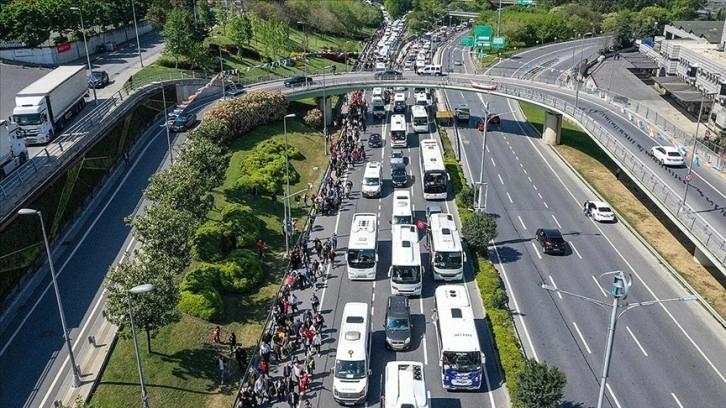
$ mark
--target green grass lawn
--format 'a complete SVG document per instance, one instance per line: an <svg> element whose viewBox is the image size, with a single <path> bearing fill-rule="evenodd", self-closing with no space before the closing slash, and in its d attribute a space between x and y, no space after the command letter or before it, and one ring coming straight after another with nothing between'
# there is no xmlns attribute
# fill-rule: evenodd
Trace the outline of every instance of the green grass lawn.
<svg viewBox="0 0 726 408"><path fill-rule="evenodd" d="M216 359L220 352L227 353L231 379L236 382L241 378L236 362L229 354L229 347L211 343L213 324L184 315L180 322L164 327L152 342L152 354L147 353L144 332L140 337L144 370L151 407L230 407L237 389L236 384L220 386ZM281 194L274 209L270 198L229 194L228 190L240 175L240 165L249 151L258 143L269 138L284 138L282 122L260 127L247 134L232 146L233 154L225 183L214 191L217 210L232 201L251 206L266 225L268 234L265 238L271 254L280 255L284 252L284 238L281 231L283 211ZM253 347L256 343L275 294L279 286L285 265L280 256L267 256L269 271L258 293L250 295L224 295L225 319L222 323L224 341L230 331L235 332L239 343L248 348ZM140 388L132 340L119 339L92 400L95 407L124 407L137 405L140 396ZM288 120L288 142L301 152L303 160L291 160L292 164L300 175L300 182L290 187L292 193L305 189L308 182L313 183L316 192L327 163L323 133L309 128L297 120ZM294 201L292 215L299 220L299 230L306 220L307 209L299 208ZM212 210L208 217L218 219L221 213Z"/></svg>

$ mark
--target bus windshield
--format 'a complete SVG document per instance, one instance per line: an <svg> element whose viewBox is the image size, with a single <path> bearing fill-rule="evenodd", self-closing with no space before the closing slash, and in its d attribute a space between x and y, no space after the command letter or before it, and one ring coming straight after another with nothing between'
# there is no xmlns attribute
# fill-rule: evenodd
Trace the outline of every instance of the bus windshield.
<svg viewBox="0 0 726 408"><path fill-rule="evenodd" d="M395 225L404 224L406 225L413 224L413 221L412 216L408 215L404 216L394 216L393 219L393 224Z"/></svg>
<svg viewBox="0 0 726 408"><path fill-rule="evenodd" d="M434 266L438 268L457 269L462 267L462 252L442 252L436 251L434 258Z"/></svg>
<svg viewBox="0 0 726 408"><path fill-rule="evenodd" d="M421 280L420 268L416 266L395 266L395 264L392 268L391 278L394 283L401 284L415 284L420 282Z"/></svg>
<svg viewBox="0 0 726 408"><path fill-rule="evenodd" d="M335 377L341 379L362 379L366 377L365 366L366 368L366 361L354 361L336 360Z"/></svg>
<svg viewBox="0 0 726 408"><path fill-rule="evenodd" d="M424 175L423 185L424 183L424 191L432 193L442 193L446 191L446 187L447 179L445 172L429 172Z"/></svg>
<svg viewBox="0 0 726 408"><path fill-rule="evenodd" d="M349 267L358 268L372 268L375 264L375 249L364 249L356 250L352 249L348 251L347 259Z"/></svg>
<svg viewBox="0 0 726 408"><path fill-rule="evenodd" d="M392 131L391 134L392 140L400 141L402 140L406 140L406 132L404 131Z"/></svg>
<svg viewBox="0 0 726 408"><path fill-rule="evenodd" d="M481 370L481 356L479 352L472 351L470 352L459 352L443 351L443 361L444 369L449 369L461 372L471 372Z"/></svg>

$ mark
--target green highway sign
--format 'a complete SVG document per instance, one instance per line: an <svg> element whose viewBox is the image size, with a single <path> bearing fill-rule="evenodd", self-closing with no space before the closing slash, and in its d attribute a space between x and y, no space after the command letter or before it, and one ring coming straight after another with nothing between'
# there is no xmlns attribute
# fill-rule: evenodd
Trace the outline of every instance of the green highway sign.
<svg viewBox="0 0 726 408"><path fill-rule="evenodd" d="M536 2L533 0L517 0L516 3L516 4L520 5L524 5L528 6L532 5L536 5Z"/></svg>
<svg viewBox="0 0 726 408"><path fill-rule="evenodd" d="M475 25L474 28L474 34L475 44L477 48L482 49L490 49L492 46L492 42L493 30L492 26Z"/></svg>
<svg viewBox="0 0 726 408"><path fill-rule="evenodd" d="M473 47L474 45L474 37L470 36L465 36L461 38L460 43L461 47Z"/></svg>
<svg viewBox="0 0 726 408"><path fill-rule="evenodd" d="M498 37L496 36L492 38L492 48L498 49L502 49L506 47L505 37Z"/></svg>

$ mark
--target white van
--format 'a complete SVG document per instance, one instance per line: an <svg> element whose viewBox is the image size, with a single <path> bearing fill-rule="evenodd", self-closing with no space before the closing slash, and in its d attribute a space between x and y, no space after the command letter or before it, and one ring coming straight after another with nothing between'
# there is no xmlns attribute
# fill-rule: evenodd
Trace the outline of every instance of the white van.
<svg viewBox="0 0 726 408"><path fill-rule="evenodd" d="M362 184L362 195L365 197L380 197L383 183L382 176L382 166L381 162L374 162L376 161L367 163L364 173Z"/></svg>
<svg viewBox="0 0 726 408"><path fill-rule="evenodd" d="M333 397L339 403L347 405L354 405L365 401L367 396L369 368L368 355L369 333L369 305L365 303L345 303L340 330L340 336L338 340L333 382Z"/></svg>
<svg viewBox="0 0 726 408"><path fill-rule="evenodd" d="M399 408L403 407L418 408L429 408L429 402L424 372L424 364L419 362L409 361L394 361L386 364L385 375L385 392L382 391L383 396L382 403L383 408Z"/></svg>
<svg viewBox="0 0 726 408"><path fill-rule="evenodd" d="M415 96L415 105L420 106L428 107L429 105L429 100L426 93L416 93Z"/></svg>
<svg viewBox="0 0 726 408"><path fill-rule="evenodd" d="M397 93L394 95L393 106L393 111L396 112L405 112L407 106L406 101L406 97L405 93Z"/></svg>
<svg viewBox="0 0 726 408"><path fill-rule="evenodd" d="M375 65L375 71L379 72L381 71L385 71L387 67L385 62L376 62Z"/></svg>
<svg viewBox="0 0 726 408"><path fill-rule="evenodd" d="M386 113L385 101L382 97L378 96L374 96L372 99L372 112L373 116L377 118L381 118L385 117Z"/></svg>
<svg viewBox="0 0 726 408"><path fill-rule="evenodd" d="M414 224L413 211L410 193L408 190L395 190L394 197L392 219L392 225L407 224Z"/></svg>
<svg viewBox="0 0 726 408"><path fill-rule="evenodd" d="M372 89L372 96L373 98L377 97L382 98L383 96L383 88L379 87L376 87Z"/></svg>
<svg viewBox="0 0 726 408"><path fill-rule="evenodd" d="M441 69L441 65L427 65L417 70L417 74L420 75L431 75L440 76L442 73Z"/></svg>

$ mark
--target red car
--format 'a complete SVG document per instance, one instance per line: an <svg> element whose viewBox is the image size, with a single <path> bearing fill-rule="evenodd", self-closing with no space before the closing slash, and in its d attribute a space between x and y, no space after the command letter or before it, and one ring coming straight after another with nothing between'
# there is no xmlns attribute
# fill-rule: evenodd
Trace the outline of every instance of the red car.
<svg viewBox="0 0 726 408"><path fill-rule="evenodd" d="M477 130L480 132L484 132L484 127L485 125L484 121L479 121L477 125ZM490 130L490 127L488 123L486 125L486 129L487 131Z"/></svg>

